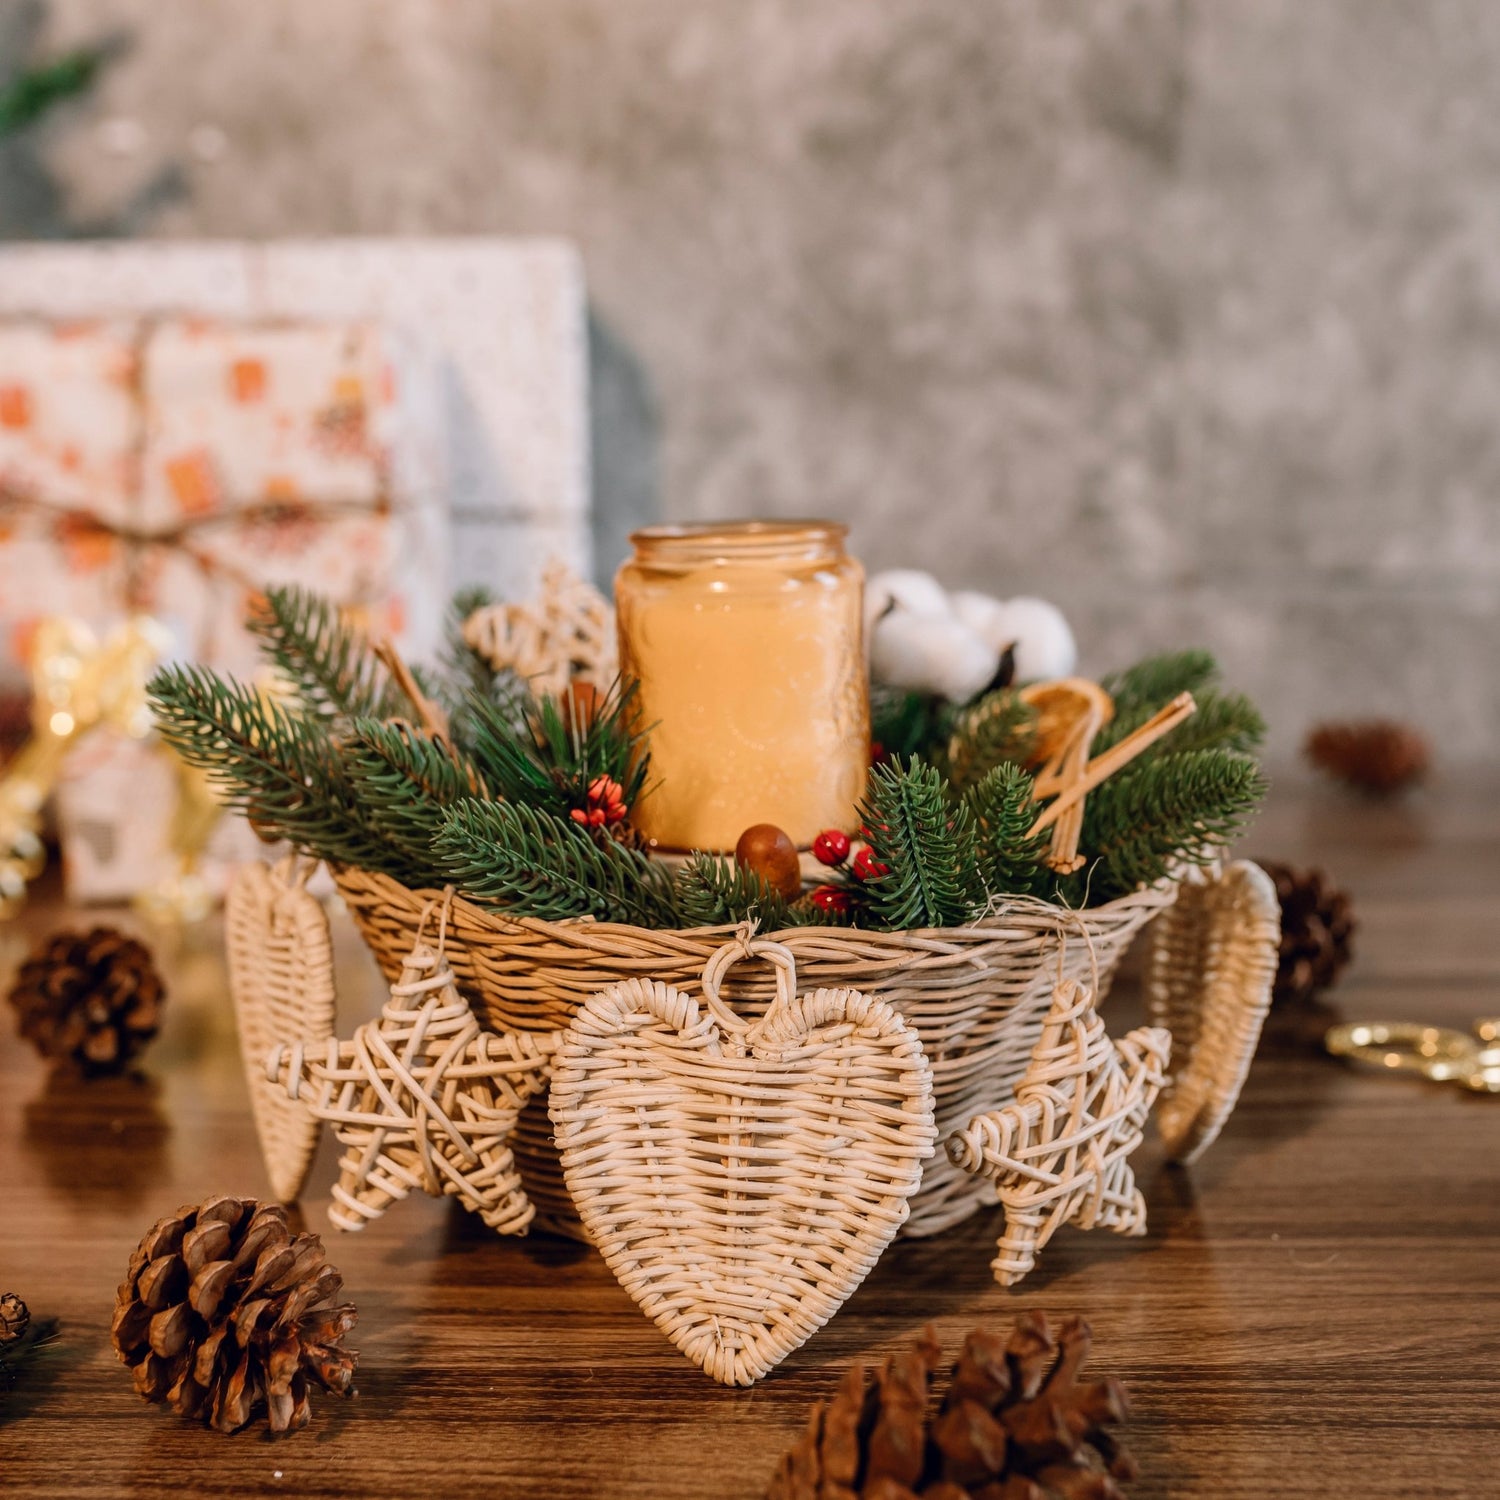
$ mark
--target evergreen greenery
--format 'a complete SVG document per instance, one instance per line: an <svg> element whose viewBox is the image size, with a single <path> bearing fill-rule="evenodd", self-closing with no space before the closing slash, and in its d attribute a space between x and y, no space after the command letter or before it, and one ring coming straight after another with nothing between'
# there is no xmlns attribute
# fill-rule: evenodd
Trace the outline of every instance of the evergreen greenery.
<svg viewBox="0 0 1500 1500"><path fill-rule="evenodd" d="M338 745L320 721L302 716L252 689L195 666L166 666L154 676L148 689L159 733L189 764L206 769L228 806L248 816L256 826L322 858L398 873L399 860L371 822L345 772Z"/></svg>
<svg viewBox="0 0 1500 1500"><path fill-rule="evenodd" d="M1090 856L1090 867L1063 886L1071 904L1099 904L1166 877L1180 863L1207 863L1216 858L1221 847L1236 836L1264 794L1265 783L1254 759L1214 747L1140 758L1094 790L1085 803L1081 848Z"/></svg>
<svg viewBox="0 0 1500 1500"><path fill-rule="evenodd" d="M719 926L750 920L757 921L761 931L772 931L790 924L787 903L758 873L738 865L732 858L697 852L680 868L674 881L676 902L686 924L693 927Z"/></svg>
<svg viewBox="0 0 1500 1500"><path fill-rule="evenodd" d="M479 771L450 747L403 721L355 720L343 756L352 791L365 813L400 857L403 870L424 871L431 867L432 840L442 825L443 810L467 798L491 796L490 789Z"/></svg>
<svg viewBox="0 0 1500 1500"><path fill-rule="evenodd" d="M1034 779L1017 764L1003 762L987 774L964 798L974 823L981 875L990 895L1019 894L1041 895L1053 878L1043 862L1051 840L1048 831L1033 836L1028 832L1042 810L1034 799Z"/></svg>
<svg viewBox="0 0 1500 1500"><path fill-rule="evenodd" d="M1037 714L1012 688L993 690L960 710L954 719L940 763L956 789L962 791L977 785L995 768L1007 763L1021 764L1029 754L1035 741Z"/></svg>
<svg viewBox="0 0 1500 1500"><path fill-rule="evenodd" d="M336 607L321 597L300 587L273 587L266 590L262 602L248 617L247 626L262 650L297 694L306 710L327 719L389 718L404 714L416 715L416 708L389 678L363 633L343 621Z"/></svg>
<svg viewBox="0 0 1500 1500"><path fill-rule="evenodd" d="M903 758L918 754L927 755L948 733L952 712L951 706L938 697L872 683L870 687L871 739L883 757Z"/></svg>
<svg viewBox="0 0 1500 1500"><path fill-rule="evenodd" d="M29 126L56 104L84 92L92 85L105 56L102 48L86 48L71 52L51 62L27 69L0 90L0 138Z"/></svg>
<svg viewBox="0 0 1500 1500"><path fill-rule="evenodd" d="M870 911L879 925L894 929L952 926L966 922L986 900L971 814L966 803L953 798L939 770L921 760L895 761L873 767L859 812L875 858L888 872L866 883Z"/></svg>
<svg viewBox="0 0 1500 1500"><path fill-rule="evenodd" d="M1122 672L1106 676L1100 684L1115 702L1116 720L1129 718L1144 707L1148 716L1183 691L1197 692L1214 684L1218 677L1218 665L1212 654L1199 648L1149 657Z"/></svg>
<svg viewBox="0 0 1500 1500"><path fill-rule="evenodd" d="M470 799L446 810L433 844L436 882L451 881L475 899L500 905L513 914L555 920L590 915L600 920L650 927L677 927L682 922L670 876L662 864L610 838L596 840L579 824L532 806Z"/></svg>
<svg viewBox="0 0 1500 1500"><path fill-rule="evenodd" d="M495 673L464 643L457 613L440 666L417 681L449 714L450 734L433 734L362 635L322 598L297 589L272 589L251 624L264 653L297 696L287 703L198 667L165 667L149 686L162 737L218 783L229 805L249 816L259 831L321 858L380 871L416 888L451 881L473 897L516 913L554 920L582 916L652 927L722 925L755 919L764 930L810 922L901 929L962 924L982 914L991 898L1025 893L1077 905L1102 903L1216 854L1248 818L1264 788L1254 757L1265 727L1249 700L1219 688L1214 660L1200 651L1153 658L1107 680L1118 710L1093 747L1098 754L1186 689L1195 693L1198 712L1086 798L1080 847L1088 865L1062 880L1045 866L1050 835L1029 836L1039 811L1028 763L1035 716L1011 689L994 690L958 710L917 694L875 692L875 733L890 756L872 770L860 814L878 872L860 880L858 866L827 877L844 894L848 911L829 912L806 898L790 903L730 858L699 853L673 874L630 844L628 825L586 826L574 816L599 804L597 778L607 777L622 789L612 805L634 806L647 787L647 737L635 726L633 683L594 697L539 698L510 673ZM457 601L460 613L484 601L473 596Z"/></svg>

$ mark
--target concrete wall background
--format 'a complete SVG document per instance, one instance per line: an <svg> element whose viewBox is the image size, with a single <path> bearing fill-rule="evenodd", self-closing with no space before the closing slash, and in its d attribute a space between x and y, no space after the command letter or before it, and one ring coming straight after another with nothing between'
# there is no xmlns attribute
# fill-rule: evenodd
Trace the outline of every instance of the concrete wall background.
<svg viewBox="0 0 1500 1500"><path fill-rule="evenodd" d="M143 232L177 235L445 232L566 233L582 246L595 304L597 499L607 554L639 516L831 513L853 522L855 547L873 566L912 562L968 586L1049 594L1072 612L1090 665L1102 670L1154 646L1206 642L1269 710L1283 759L1315 716L1393 712L1426 722L1454 759L1491 759L1500 710L1500 95L1500 8L1478 0L859 0L72 0L0 0L0 57L118 32L127 46L91 96L0 152L0 235Z"/></svg>

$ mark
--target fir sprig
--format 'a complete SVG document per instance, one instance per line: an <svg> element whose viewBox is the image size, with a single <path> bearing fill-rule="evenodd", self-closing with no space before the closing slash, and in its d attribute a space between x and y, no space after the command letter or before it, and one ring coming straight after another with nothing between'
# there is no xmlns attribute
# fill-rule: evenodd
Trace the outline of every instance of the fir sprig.
<svg viewBox="0 0 1500 1500"><path fill-rule="evenodd" d="M601 920L651 927L681 926L671 880L662 864L610 838L595 839L578 824L538 808L493 801L466 800L445 811L433 848L440 879L451 880L476 899L494 903L514 914L554 921L586 916Z"/></svg>
<svg viewBox="0 0 1500 1500"><path fill-rule="evenodd" d="M344 621L337 607L321 596L297 586L268 588L245 622L263 654L271 660L295 690L309 714L328 719L419 717L418 709L390 679L363 632Z"/></svg>
<svg viewBox="0 0 1500 1500"><path fill-rule="evenodd" d="M148 695L160 734L189 764L205 769L231 808L245 814L258 826L324 859L400 874L400 858L384 840L349 783L327 724L301 716L254 689L197 666L166 666L148 683Z"/></svg>
<svg viewBox="0 0 1500 1500"><path fill-rule="evenodd" d="M495 602L492 592L481 585L458 591L450 604L440 656L436 696L447 712L455 745L467 749L473 736L472 703L476 700L490 705L514 731L522 729L533 698L526 684L511 670L498 671L466 640L463 627L471 614Z"/></svg>
<svg viewBox="0 0 1500 1500"><path fill-rule="evenodd" d="M879 925L894 929L953 926L968 921L986 900L970 811L964 803L952 797L944 778L935 767L916 759L888 763L873 767L859 811L875 859L886 868L886 873L866 883L868 909Z"/></svg>
<svg viewBox="0 0 1500 1500"><path fill-rule="evenodd" d="M1163 879L1179 864L1208 863L1238 834L1262 798L1266 784L1254 759L1219 749L1202 749L1141 759L1097 787L1086 800L1080 848L1090 857L1091 868L1071 878L1074 885L1065 888L1079 905L1084 892L1094 905Z"/></svg>
<svg viewBox="0 0 1500 1500"><path fill-rule="evenodd" d="M995 768L1006 763L1023 763L1032 751L1036 736L1037 712L1009 687L991 691L956 713L941 762L955 788L962 791L977 785Z"/></svg>
<svg viewBox="0 0 1500 1500"><path fill-rule="evenodd" d="M741 866L731 857L696 852L679 870L674 881L676 900L686 926L709 927L755 920L763 932L789 925L787 902L755 871Z"/></svg>
<svg viewBox="0 0 1500 1500"><path fill-rule="evenodd" d="M954 711L942 698L872 682L870 688L871 738L884 758L904 758L927 753L933 744L946 740Z"/></svg>
<svg viewBox="0 0 1500 1500"><path fill-rule="evenodd" d="M980 867L986 889L991 896L1024 894L1039 895L1052 883L1052 875L1043 862L1051 840L1047 832L1032 836L1029 831L1042 810L1035 800L1034 779L1018 765L1007 763L998 765L964 796L973 820Z"/></svg>
<svg viewBox="0 0 1500 1500"><path fill-rule="evenodd" d="M469 797L490 797L490 790L479 771L449 745L406 723L361 719L354 721L343 757L352 791L369 817L411 870L419 873L419 883L426 883L432 860L432 841L442 824L443 810Z"/></svg>
<svg viewBox="0 0 1500 1500"><path fill-rule="evenodd" d="M1184 691L1196 693L1217 683L1219 672L1217 661L1211 653L1200 648L1147 657L1128 669L1105 677L1100 684L1114 701L1117 716L1128 717L1140 708L1147 708L1147 716Z"/></svg>

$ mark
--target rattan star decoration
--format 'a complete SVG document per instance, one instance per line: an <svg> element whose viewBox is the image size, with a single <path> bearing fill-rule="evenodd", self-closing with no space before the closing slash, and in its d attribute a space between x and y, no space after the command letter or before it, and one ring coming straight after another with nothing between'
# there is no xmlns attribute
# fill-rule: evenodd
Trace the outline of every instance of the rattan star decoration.
<svg viewBox="0 0 1500 1500"><path fill-rule="evenodd" d="M526 681L536 694L559 694L575 679L585 680L602 689L616 677L618 666L614 609L602 593L557 560L544 567L538 597L526 604L492 604L478 609L463 623L464 640L496 671L511 671Z"/></svg>
<svg viewBox="0 0 1500 1500"><path fill-rule="evenodd" d="M523 1106L545 1086L557 1038L548 1034L498 1034L482 1030L440 954L420 942L404 963L403 972L379 1018L358 1028L350 1041L280 1043L272 1048L266 1064L267 1077L333 1129L344 1150L328 1216L339 1229L358 1230L415 1189L437 1196L453 1196L500 1234L525 1234L535 1213L515 1166L508 1139Z"/></svg>
<svg viewBox="0 0 1500 1500"><path fill-rule="evenodd" d="M1106 1227L1128 1235L1145 1233L1146 1209L1128 1160L1141 1139L1145 1120L1162 1086L1172 1039L1163 1028L1138 1028L1116 1042L1109 1037L1087 987L1069 979L1057 984L1046 1021L1012 1105L977 1116L947 1140L947 1152L955 1166L994 1179L1007 1216L992 1268L999 1283L1013 1286L1033 1268L1037 1255L1060 1225L1071 1220L1084 1229Z"/></svg>

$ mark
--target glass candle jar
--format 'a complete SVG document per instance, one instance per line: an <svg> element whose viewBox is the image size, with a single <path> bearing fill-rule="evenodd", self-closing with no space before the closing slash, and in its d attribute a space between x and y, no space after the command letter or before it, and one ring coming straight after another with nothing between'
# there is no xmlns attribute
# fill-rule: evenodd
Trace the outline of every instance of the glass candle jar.
<svg viewBox="0 0 1500 1500"><path fill-rule="evenodd" d="M825 521L749 522L650 527L632 534L634 554L619 570L615 584L622 672L639 680L638 721L650 730L650 787L633 812L634 822L653 844L667 850L731 851L747 826L774 823L804 848L826 827L854 831L869 762L869 709L862 637L863 568L844 552L845 526Z"/></svg>

